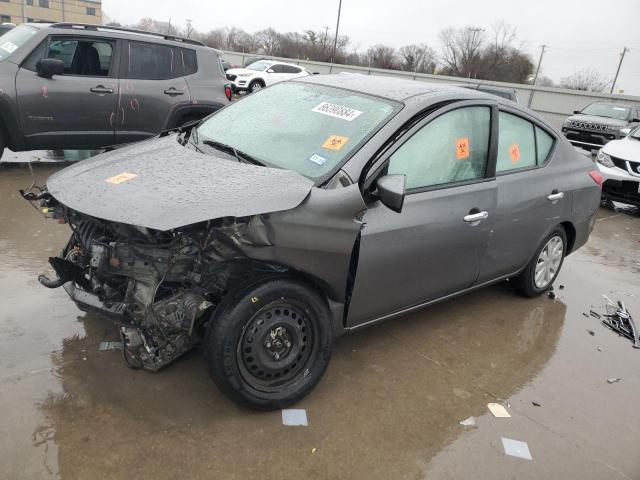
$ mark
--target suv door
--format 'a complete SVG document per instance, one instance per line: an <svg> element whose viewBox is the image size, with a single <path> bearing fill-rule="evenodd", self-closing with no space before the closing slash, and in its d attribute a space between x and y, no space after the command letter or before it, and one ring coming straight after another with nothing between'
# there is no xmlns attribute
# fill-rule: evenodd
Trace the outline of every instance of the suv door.
<svg viewBox="0 0 640 480"><path fill-rule="evenodd" d="M562 173L553 163L555 138L552 134L519 111L504 108L499 114L499 136L496 169L496 181L498 194L494 228L488 244L487 251L481 270L480 281L487 281L515 273L529 262L544 236L559 223L559 219L570 207L570 186L565 183L572 177Z"/></svg>
<svg viewBox="0 0 640 480"><path fill-rule="evenodd" d="M268 86L286 79L290 76L285 73L285 65L279 64L274 64L266 70L264 77L266 86Z"/></svg>
<svg viewBox="0 0 640 480"><path fill-rule="evenodd" d="M117 109L116 141L122 143L140 140L156 134L173 125L166 125L171 112L180 106L190 104L190 96L188 87L183 75L185 66L182 57L182 49L176 46L130 40L126 42L122 57L120 94Z"/></svg>
<svg viewBox="0 0 640 480"><path fill-rule="evenodd" d="M401 214L391 211L378 200L371 201L363 218L356 277L349 307L348 326L356 326L466 289L474 285L479 273L481 261L492 225L496 202L495 182L487 177L492 170L490 153L496 140L491 128L492 107L485 102L465 101L443 107L413 127L391 151L378 176L386 173L406 175L407 194Z"/></svg>
<svg viewBox="0 0 640 480"><path fill-rule="evenodd" d="M50 35L28 56L19 69L16 79L17 100L23 132L31 148L97 148L114 144L115 112L118 86L117 73L118 64L116 60L119 41L108 38L72 35ZM53 58L61 60L64 65L64 74L49 79L38 76L36 72L37 61L43 58Z"/></svg>

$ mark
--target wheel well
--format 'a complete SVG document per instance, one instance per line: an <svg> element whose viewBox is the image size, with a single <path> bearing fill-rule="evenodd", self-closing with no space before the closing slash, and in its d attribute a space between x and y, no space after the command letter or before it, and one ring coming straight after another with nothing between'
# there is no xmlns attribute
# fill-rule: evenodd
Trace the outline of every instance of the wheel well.
<svg viewBox="0 0 640 480"><path fill-rule="evenodd" d="M566 221L559 224L564 228L567 238L567 250L566 255L572 252L575 243L576 235L576 230L571 222Z"/></svg>

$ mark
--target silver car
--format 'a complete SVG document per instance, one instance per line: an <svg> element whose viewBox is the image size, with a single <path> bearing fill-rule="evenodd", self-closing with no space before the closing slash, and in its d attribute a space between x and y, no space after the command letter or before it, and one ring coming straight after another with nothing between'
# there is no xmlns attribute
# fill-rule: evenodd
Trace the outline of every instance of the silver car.
<svg viewBox="0 0 640 480"><path fill-rule="evenodd" d="M293 404L309 393L326 370L335 338L507 278L519 293L530 297L547 291L557 276L565 256L585 244L593 227L600 198L601 177L590 159L576 152L566 139L533 112L501 98L474 90L380 77L337 75L308 77L275 85L221 109L198 125L95 157L57 172L41 190L23 193L28 200L40 202L47 216L69 224L73 234L59 256L49 259L57 276L39 278L46 287L63 287L81 309L99 311L117 321L124 343L123 358L130 367L158 370L202 342L210 374L220 389L237 402L257 409L274 409Z"/></svg>

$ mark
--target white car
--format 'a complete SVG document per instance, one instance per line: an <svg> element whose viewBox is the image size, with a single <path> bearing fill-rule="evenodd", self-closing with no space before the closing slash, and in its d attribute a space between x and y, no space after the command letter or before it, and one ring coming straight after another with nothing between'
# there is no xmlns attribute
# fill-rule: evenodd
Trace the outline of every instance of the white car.
<svg viewBox="0 0 640 480"><path fill-rule="evenodd" d="M260 89L278 82L290 79L310 75L304 68L294 64L274 61L260 60L242 68L236 68L227 70L227 79L232 82L232 88L234 92L245 91L254 92Z"/></svg>
<svg viewBox="0 0 640 480"><path fill-rule="evenodd" d="M621 139L608 142L598 153L596 159L598 168L604 180L602 194L605 199L611 200L636 206L640 208L640 126Z"/></svg>

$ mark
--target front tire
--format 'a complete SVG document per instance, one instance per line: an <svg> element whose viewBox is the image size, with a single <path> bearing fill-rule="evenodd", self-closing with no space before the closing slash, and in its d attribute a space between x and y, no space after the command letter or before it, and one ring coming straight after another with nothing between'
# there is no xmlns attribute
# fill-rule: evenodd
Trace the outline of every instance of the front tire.
<svg viewBox="0 0 640 480"><path fill-rule="evenodd" d="M210 373L216 385L228 397L241 405L260 410L270 410L284 408L297 402L308 394L320 380L330 360L333 342L333 335L328 308L325 301L314 290L295 280L288 278L271 278L229 293L215 311L207 328L205 340L205 358Z"/></svg>
<svg viewBox="0 0 640 480"><path fill-rule="evenodd" d="M258 91L265 87L264 83L260 80L255 80L250 83L250 84L248 89L250 93L253 93Z"/></svg>
<svg viewBox="0 0 640 480"><path fill-rule="evenodd" d="M524 271L510 281L518 293L528 297L534 297L543 293L548 290L555 280L561 268L566 253L567 243L566 233L563 227L558 226L545 238Z"/></svg>

